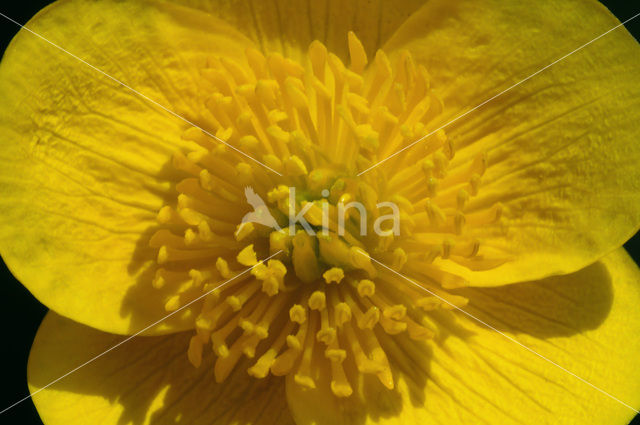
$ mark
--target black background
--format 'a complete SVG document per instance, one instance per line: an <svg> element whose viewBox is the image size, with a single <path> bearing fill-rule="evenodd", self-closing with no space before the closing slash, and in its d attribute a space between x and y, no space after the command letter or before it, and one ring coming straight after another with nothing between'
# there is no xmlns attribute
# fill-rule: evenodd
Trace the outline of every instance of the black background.
<svg viewBox="0 0 640 425"><path fill-rule="evenodd" d="M0 364L2 368L0 390L0 411L29 394L26 377L27 361L30 347L38 327L47 310L14 278L2 262L0 269L0 325L2 329L0 347ZM0 423L4 424L37 425L42 424L31 400L27 400L11 409L0 416ZM32 0L9 5L5 1L0 8L0 12L21 23L25 23L38 11L52 1ZM628 0L620 1L602 1L622 22L640 12L640 5L635 6ZM9 42L19 29L15 24L0 16L0 52L4 51ZM625 246L636 262L640 264L640 233L630 240ZM640 16L625 26L640 41ZM640 425L640 415L633 420L632 425Z"/></svg>

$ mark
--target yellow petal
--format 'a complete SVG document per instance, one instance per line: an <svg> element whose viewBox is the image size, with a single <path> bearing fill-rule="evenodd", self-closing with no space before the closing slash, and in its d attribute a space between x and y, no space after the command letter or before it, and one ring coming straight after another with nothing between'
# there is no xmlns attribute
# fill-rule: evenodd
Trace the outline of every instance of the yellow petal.
<svg viewBox="0 0 640 425"><path fill-rule="evenodd" d="M286 424L293 423L286 405L283 380L268 378L258 381L248 375L245 367L238 367L223 384L215 384L211 358L205 358L201 367L195 368L189 362L186 351L190 336L188 332L156 337L140 337L129 341L43 390L38 391L51 382L121 341L124 337L100 332L49 312L41 325L31 350L28 369L29 387L40 416L46 425L65 425L79 423L121 424L125 423L150 424L180 423L185 424L252 424Z"/></svg>
<svg viewBox="0 0 640 425"><path fill-rule="evenodd" d="M372 2L367 0L344 1L328 0L279 0L273 1L251 0L221 0L212 2L208 0L175 0L181 3L207 11L239 28L267 52L278 52L297 60L302 59L312 41L319 40L333 53L344 59L348 57L347 35L349 31L354 31L370 57L393 33L407 18L423 4L425 0L409 0Z"/></svg>
<svg viewBox="0 0 640 425"><path fill-rule="evenodd" d="M0 253L16 277L44 304L61 314L94 327L118 333L134 332L163 316L164 294L151 288L148 266L154 260L155 250L148 249L148 239L153 232L157 211L173 193L166 168L176 150L191 146L180 137L187 124L34 35L22 29L9 46L0 65L0 212ZM196 120L193 107L207 94L197 82L198 71L210 55L238 56L250 42L220 21L201 12L164 3L146 2L129 3L108 1L77 1L58 2L42 11L26 25L35 32L171 110ZM155 331L164 332L192 324L177 315Z"/></svg>
<svg viewBox="0 0 640 425"><path fill-rule="evenodd" d="M391 51L409 50L416 62L425 66L432 79L432 87L444 102L443 118L433 125L435 129L465 113L470 112L444 129L457 151L450 167L457 168L483 153L487 155L489 166L481 180L478 196L469 201L465 213L476 212L500 202L504 205L502 222L493 225L468 227L468 235L491 247L495 256L510 260L500 267L472 273L465 269L455 270L476 285L493 285L541 278L552 274L569 273L584 267L621 244L637 231L640 221L639 163L640 159L640 85L640 46L622 26L546 69L542 69L618 25L619 21L597 1L538 1L533 4L515 0L436 0L429 2L403 25L384 48ZM414 146L403 160L416 161L423 156L425 143ZM541 72L473 111L469 111L533 74ZM383 166L392 172L393 160Z"/></svg>
<svg viewBox="0 0 640 425"><path fill-rule="evenodd" d="M287 380L287 395L296 424L442 424L610 424L626 424L635 415L634 411L491 329L458 312L431 316L441 332L425 349L421 359L408 360L403 371L395 361L396 391L388 391L372 380L360 384L359 391L366 393L366 403L337 399L326 385L314 391L307 391ZM640 408L640 370L637 365L640 348L640 314L637 307L640 302L640 271L622 248L575 274L497 288L472 288L460 292L471 299L465 310L506 335L516 340L635 409Z"/></svg>

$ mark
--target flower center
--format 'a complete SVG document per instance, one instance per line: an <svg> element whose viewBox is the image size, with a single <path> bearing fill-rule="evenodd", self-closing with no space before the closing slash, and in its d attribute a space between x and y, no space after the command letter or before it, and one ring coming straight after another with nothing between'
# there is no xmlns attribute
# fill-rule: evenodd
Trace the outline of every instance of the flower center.
<svg viewBox="0 0 640 425"><path fill-rule="evenodd" d="M214 369L217 381L223 381L243 356L256 360L247 373L257 378L293 374L297 384L314 388L321 370L330 371L331 390L337 397L350 397L357 374L374 374L386 388L394 388L392 366L419 352L425 341L433 338L438 329L428 314L438 309L465 305L466 299L448 291L467 284L463 279L437 264L447 261L460 267L492 267L498 264L479 258L479 242L465 237L465 227L483 225L499 219L499 205L465 215L465 206L478 190L485 163L483 154L453 170L449 165L455 151L443 130L426 137L420 149L392 158L397 172L389 179L377 169L357 175L411 142L428 135L428 125L442 111L442 104L431 91L429 77L423 66L416 66L407 52L399 55L393 67L384 52L378 51L371 65L359 40L350 32L348 40L351 59L349 68L317 41L310 45L307 64L302 65L276 54L266 57L256 50L247 50L244 64L214 58L202 72L211 92L197 121L236 150L224 145L195 128L186 129L183 137L199 146L190 153L174 155L173 167L185 176L177 185L177 204L163 207L157 217L163 228L152 236L150 246L159 249L154 287L168 291L165 309L172 312L206 292L195 321L196 332L187 351L193 365L200 366L204 347L210 345L216 356ZM406 284L378 261L419 281L427 291Z"/></svg>

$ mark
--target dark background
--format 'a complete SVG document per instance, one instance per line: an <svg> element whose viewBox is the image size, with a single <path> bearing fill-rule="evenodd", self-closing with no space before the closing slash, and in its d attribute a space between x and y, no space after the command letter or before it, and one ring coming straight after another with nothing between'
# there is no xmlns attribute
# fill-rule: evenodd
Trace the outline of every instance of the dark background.
<svg viewBox="0 0 640 425"><path fill-rule="evenodd" d="M27 384L26 372L29 350L39 325L47 310L14 278L2 262L0 266L0 324L2 331L2 339L0 353L0 362L2 370L0 388L0 411L29 394ZM31 400L26 400L0 416L0 423L5 424L36 425L42 424ZM5 2L0 8L0 12L23 24L27 22L34 14L53 1L31 0L9 5ZM629 0L620 0L616 1L602 1L622 22L640 12L640 4L634 7ZM19 29L15 24L0 16L0 52L4 51L9 42ZM636 262L640 264L640 232L624 245ZM640 16L625 26L640 41ZM633 420L632 425L640 425L640 415Z"/></svg>

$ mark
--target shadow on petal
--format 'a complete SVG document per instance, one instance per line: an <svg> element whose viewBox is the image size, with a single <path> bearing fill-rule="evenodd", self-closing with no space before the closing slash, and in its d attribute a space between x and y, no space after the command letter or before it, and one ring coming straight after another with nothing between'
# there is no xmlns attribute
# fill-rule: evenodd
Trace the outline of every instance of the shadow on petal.
<svg viewBox="0 0 640 425"><path fill-rule="evenodd" d="M283 380L278 378L252 379L246 372L246 362L236 369L223 384L217 384L214 379L211 356L206 356L202 366L196 369L188 362L186 352L190 335L182 332L168 336L138 337L125 343L38 393L32 397L43 420L47 425L67 424L81 418L82 423L120 424L135 423L171 424L178 423L240 424L261 423L286 424L292 422L286 407ZM29 360L29 385L32 393L121 341L124 337L100 332L49 312L38 332Z"/></svg>
<svg viewBox="0 0 640 425"><path fill-rule="evenodd" d="M502 332L562 366L588 378L587 369L596 358L607 359L600 354L611 344L611 337L603 331L619 320L620 311L613 315L613 267L607 262L599 262L572 274L494 288L467 288L451 292L470 298L464 310L494 328L489 328L459 311L442 310L430 313L428 317L437 327L437 336L423 345L413 344L405 337L386 337L380 340L392 364L395 387L393 391L386 390L375 378L353 379L355 395L346 400L333 397L328 380L329 370L319 374L322 378L316 390L305 390L291 379L287 379L287 395L293 416L298 424L343 424L358 425L381 422L392 424L436 422L438 417L447 423L521 423L527 415L548 419L555 416L560 407L552 400L561 400L579 405L584 402L581 397L593 398L596 406L603 402L602 395L588 386L582 387L579 381L496 332ZM509 401L512 397L527 408L521 412L513 409ZM600 382L601 386L617 393L610 382ZM628 356L624 353L608 353L611 359ZM601 376L592 376L595 382L601 381ZM627 282L620 282L622 292Z"/></svg>
<svg viewBox="0 0 640 425"><path fill-rule="evenodd" d="M575 273L563 276L555 276L538 281L515 284L492 288L471 288L459 291L459 294L469 298L470 303L464 310L499 330L516 334L525 334L538 338L566 337L596 328L605 320L611 308L613 295L611 278L608 269L599 261Z"/></svg>

